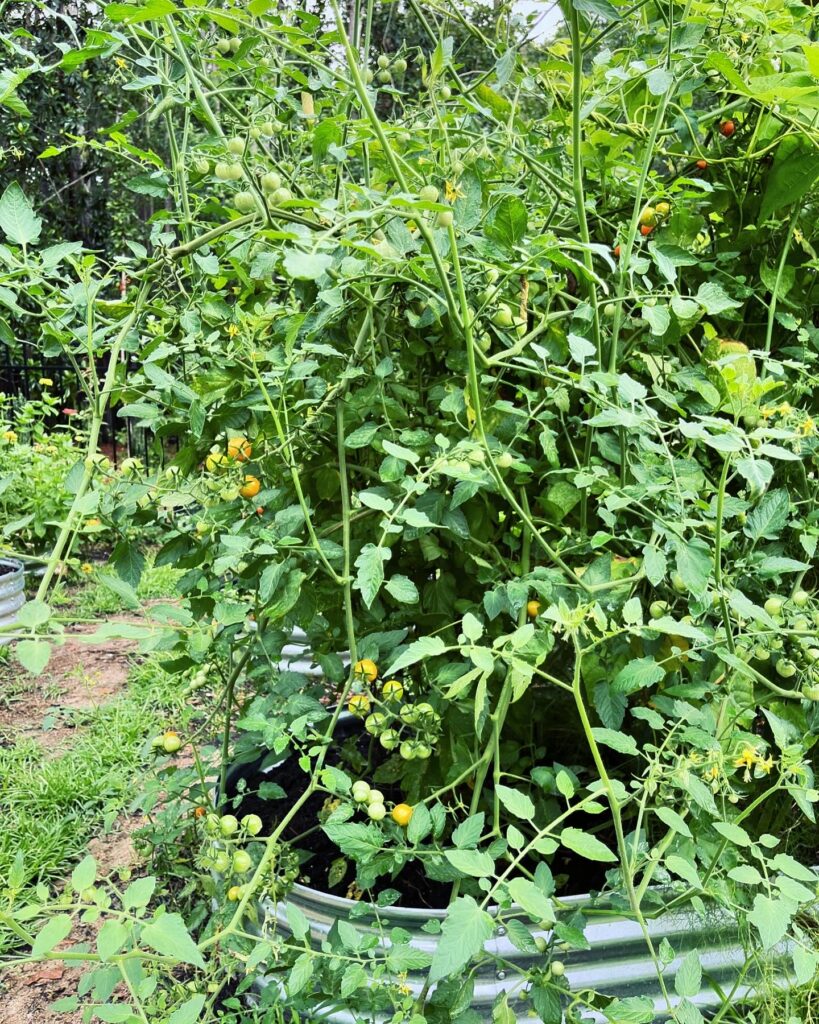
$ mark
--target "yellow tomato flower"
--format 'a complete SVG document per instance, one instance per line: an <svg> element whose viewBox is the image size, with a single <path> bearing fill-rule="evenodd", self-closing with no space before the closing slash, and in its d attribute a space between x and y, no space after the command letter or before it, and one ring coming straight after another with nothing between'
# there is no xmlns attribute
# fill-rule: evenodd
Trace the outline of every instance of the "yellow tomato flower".
<svg viewBox="0 0 819 1024"><path fill-rule="evenodd" d="M451 204L460 198L464 198L465 194L458 183L454 183L447 180L445 183L445 196L447 203Z"/></svg>
<svg viewBox="0 0 819 1024"><path fill-rule="evenodd" d="M49 387L53 386L54 381L50 378L44 377L38 380L38 384L43 387Z"/></svg>
<svg viewBox="0 0 819 1024"><path fill-rule="evenodd" d="M12 430L8 430L3 432L2 436L4 440L10 443L15 443L18 439L18 435Z"/></svg>
<svg viewBox="0 0 819 1024"><path fill-rule="evenodd" d="M83 563L80 568L83 573L88 574L93 573L93 566L89 563Z"/></svg>
<svg viewBox="0 0 819 1024"><path fill-rule="evenodd" d="M803 436L809 436L815 433L816 427L815 421L809 417L800 425L799 430Z"/></svg>
<svg viewBox="0 0 819 1024"><path fill-rule="evenodd" d="M235 324L230 324L227 329L228 335L232 338L237 336L240 332L239 327Z"/></svg>
<svg viewBox="0 0 819 1024"><path fill-rule="evenodd" d="M773 757L769 755L769 757L765 759L759 758L757 761L757 768L767 774L769 775L774 765Z"/></svg>
<svg viewBox="0 0 819 1024"><path fill-rule="evenodd" d="M754 747L746 746L737 758L733 762L735 767L748 769L754 766L760 759L758 752Z"/></svg>

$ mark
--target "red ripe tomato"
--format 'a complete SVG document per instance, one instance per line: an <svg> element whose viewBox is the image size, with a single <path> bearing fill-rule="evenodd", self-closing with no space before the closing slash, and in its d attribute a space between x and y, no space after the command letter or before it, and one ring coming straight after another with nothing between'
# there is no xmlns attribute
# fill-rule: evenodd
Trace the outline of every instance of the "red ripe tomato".
<svg viewBox="0 0 819 1024"><path fill-rule="evenodd" d="M651 234L654 230L654 225L642 224L644 225L640 225L640 231L641 235L645 237Z"/></svg>
<svg viewBox="0 0 819 1024"><path fill-rule="evenodd" d="M708 162L704 159L698 159L696 162L696 167L701 170L705 170L708 166Z"/></svg>
<svg viewBox="0 0 819 1024"><path fill-rule="evenodd" d="M613 253L616 258L619 258L621 250L621 247L622 246L618 245L613 248Z"/></svg>
<svg viewBox="0 0 819 1024"><path fill-rule="evenodd" d="M735 134L736 128L736 124L733 120L729 119L720 123L719 128L720 133L726 138L729 138Z"/></svg>

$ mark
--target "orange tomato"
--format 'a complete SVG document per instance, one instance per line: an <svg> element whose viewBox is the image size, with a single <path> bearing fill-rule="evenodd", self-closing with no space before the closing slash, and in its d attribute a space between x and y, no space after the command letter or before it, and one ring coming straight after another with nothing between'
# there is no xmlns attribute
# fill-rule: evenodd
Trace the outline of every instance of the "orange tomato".
<svg viewBox="0 0 819 1024"><path fill-rule="evenodd" d="M242 462L249 460L252 454L252 447L249 441L244 437L237 437L229 439L227 449L228 454L232 459Z"/></svg>
<svg viewBox="0 0 819 1024"><path fill-rule="evenodd" d="M246 475L244 479L245 481L239 492L241 496L247 499L255 497L261 489L261 484L257 477L250 475Z"/></svg>

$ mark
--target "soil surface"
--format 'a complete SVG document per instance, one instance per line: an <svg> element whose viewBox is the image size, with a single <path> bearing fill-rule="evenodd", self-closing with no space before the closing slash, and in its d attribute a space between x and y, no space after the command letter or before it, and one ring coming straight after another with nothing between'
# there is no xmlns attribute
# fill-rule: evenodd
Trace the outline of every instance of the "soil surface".
<svg viewBox="0 0 819 1024"><path fill-rule="evenodd" d="M76 732L74 713L89 710L108 702L121 692L125 686L136 646L134 641L110 639L96 645L69 637L62 646L55 647L43 676L32 678L13 661L0 678L0 744L8 745L23 739L33 739L47 746L50 757L65 751ZM70 634L75 635L92 633L96 627L91 625L71 626Z"/></svg>

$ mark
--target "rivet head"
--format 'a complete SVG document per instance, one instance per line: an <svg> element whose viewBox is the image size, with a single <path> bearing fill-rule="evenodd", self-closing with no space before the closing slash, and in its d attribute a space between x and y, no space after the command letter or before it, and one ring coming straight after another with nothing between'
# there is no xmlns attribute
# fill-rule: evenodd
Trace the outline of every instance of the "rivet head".
<svg viewBox="0 0 819 1024"><path fill-rule="evenodd" d="M499 925L496 929L496 934L499 936L505 936L507 933L507 929L504 925Z"/></svg>
<svg viewBox="0 0 819 1024"><path fill-rule="evenodd" d="M506 971L503 970L499 970L496 975L497 979L503 981L506 977Z"/></svg>

